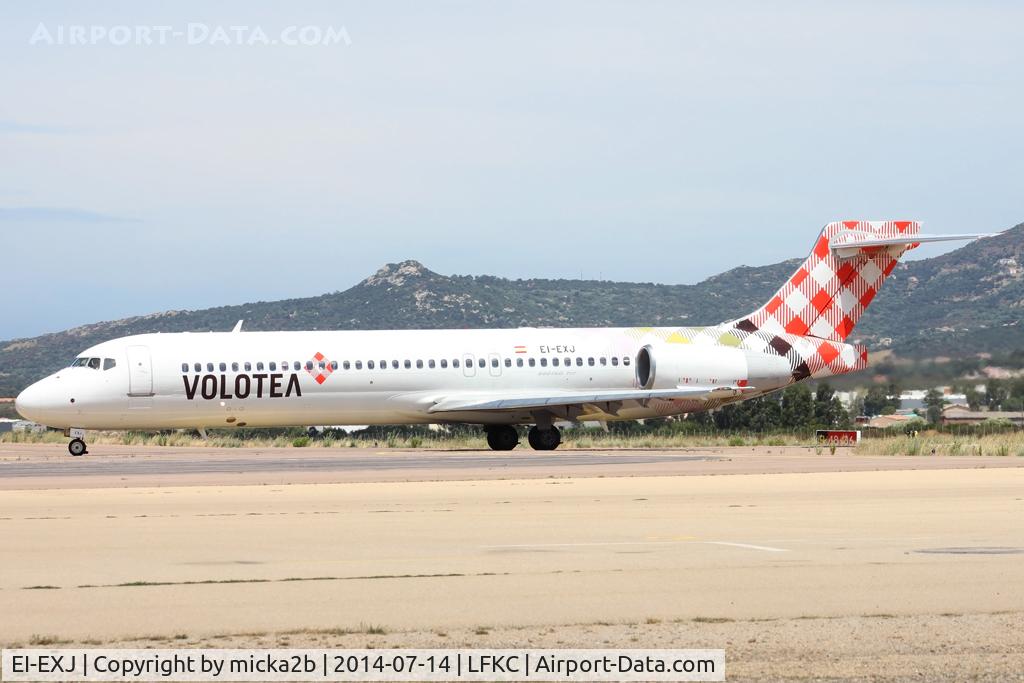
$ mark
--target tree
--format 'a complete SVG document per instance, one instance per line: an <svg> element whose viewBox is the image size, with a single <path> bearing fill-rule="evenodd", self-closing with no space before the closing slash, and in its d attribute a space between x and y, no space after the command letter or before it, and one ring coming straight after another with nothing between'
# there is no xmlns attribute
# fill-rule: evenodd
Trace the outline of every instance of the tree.
<svg viewBox="0 0 1024 683"><path fill-rule="evenodd" d="M822 382L816 389L814 399L814 422L819 426L826 428L842 427L848 425L849 419L847 412L831 387L828 383Z"/></svg>
<svg viewBox="0 0 1024 683"><path fill-rule="evenodd" d="M977 411L980 409L984 396L973 387L967 387L964 392L970 411Z"/></svg>
<svg viewBox="0 0 1024 683"><path fill-rule="evenodd" d="M986 383L986 396L985 403L990 410L999 410L1003 403L1008 397L1008 393L1004 383L996 379L989 379Z"/></svg>
<svg viewBox="0 0 1024 683"><path fill-rule="evenodd" d="M923 400L926 410L927 421L936 426L941 421L943 406L947 404L943 394L933 387L927 391Z"/></svg>
<svg viewBox="0 0 1024 683"><path fill-rule="evenodd" d="M872 385L869 389L864 398L864 413L869 416L875 416L881 414L883 409L889 405L888 395L884 387L876 385Z"/></svg>
<svg viewBox="0 0 1024 683"><path fill-rule="evenodd" d="M792 384L783 391L781 406L781 420L782 426L792 429L808 429L812 426L814 419L814 405L812 395L807 386L803 384Z"/></svg>

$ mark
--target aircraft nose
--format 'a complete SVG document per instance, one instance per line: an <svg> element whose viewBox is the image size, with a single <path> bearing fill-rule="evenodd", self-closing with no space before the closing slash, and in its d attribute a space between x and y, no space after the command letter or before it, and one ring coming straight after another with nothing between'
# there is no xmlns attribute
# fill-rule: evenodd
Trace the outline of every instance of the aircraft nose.
<svg viewBox="0 0 1024 683"><path fill-rule="evenodd" d="M44 423L43 419L43 414L47 407L47 392L45 387L41 386L42 382L37 382L24 389L15 399L15 410L24 418L36 422Z"/></svg>

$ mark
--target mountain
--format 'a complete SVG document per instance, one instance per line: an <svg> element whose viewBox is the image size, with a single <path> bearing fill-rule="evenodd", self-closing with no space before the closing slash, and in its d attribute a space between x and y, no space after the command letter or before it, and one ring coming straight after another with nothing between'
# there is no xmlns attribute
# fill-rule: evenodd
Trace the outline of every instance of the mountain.
<svg viewBox="0 0 1024 683"><path fill-rule="evenodd" d="M691 286L575 280L512 280L488 276L443 276L414 261L389 264L349 290L314 297L234 305L195 311L171 311L88 325L38 337L0 342L0 396L12 396L29 383L49 373L89 346L116 337L147 332L230 330L237 320L245 319L245 330L464 328L479 327L558 326L704 325L738 317L760 306L796 268L801 258L766 266L735 268ZM1004 352L1024 347L1024 328L1019 324L1024 305L1024 222L999 236L975 242L942 256L903 264L896 269L856 329L856 337L877 348L891 346L897 353L911 357L972 355L981 352Z"/></svg>

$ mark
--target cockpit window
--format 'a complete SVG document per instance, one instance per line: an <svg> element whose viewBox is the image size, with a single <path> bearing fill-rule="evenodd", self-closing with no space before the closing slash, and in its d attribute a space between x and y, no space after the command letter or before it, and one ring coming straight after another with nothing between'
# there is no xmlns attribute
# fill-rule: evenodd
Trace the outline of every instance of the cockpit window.
<svg viewBox="0 0 1024 683"><path fill-rule="evenodd" d="M88 367L92 369L99 369L101 365L101 360L98 358L90 358L88 363Z"/></svg>
<svg viewBox="0 0 1024 683"><path fill-rule="evenodd" d="M77 367L86 366L88 362L89 358L76 358L72 363L71 367Z"/></svg>
<svg viewBox="0 0 1024 683"><path fill-rule="evenodd" d="M105 358L103 361L103 369L104 371L112 369L116 366L116 360L111 358Z"/></svg>
<svg viewBox="0 0 1024 683"><path fill-rule="evenodd" d="M71 365L71 367L86 367L99 370L101 366L102 359L98 358L92 358L80 357L75 359ZM113 367L113 359L106 359L111 363L110 367Z"/></svg>

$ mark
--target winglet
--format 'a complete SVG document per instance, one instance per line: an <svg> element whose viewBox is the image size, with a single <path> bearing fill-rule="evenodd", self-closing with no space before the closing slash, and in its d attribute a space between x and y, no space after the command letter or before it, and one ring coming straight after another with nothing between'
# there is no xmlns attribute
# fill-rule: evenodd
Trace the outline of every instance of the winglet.
<svg viewBox="0 0 1024 683"><path fill-rule="evenodd" d="M232 333L236 333L241 332L242 327L244 320L239 320L236 324L232 330Z"/></svg>

